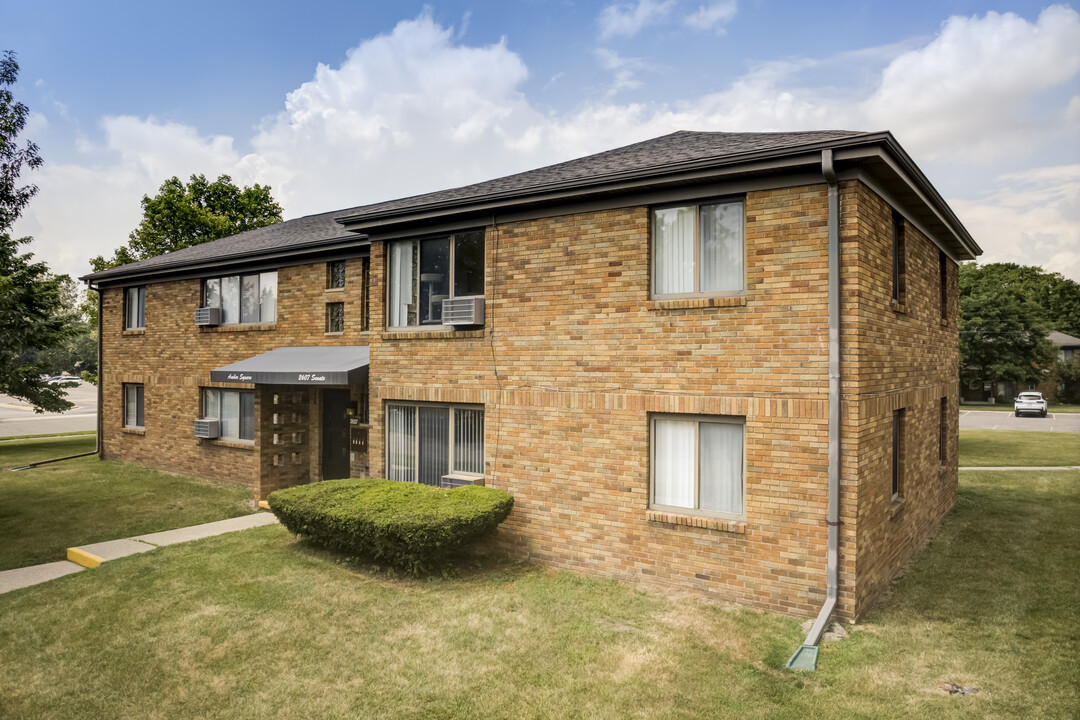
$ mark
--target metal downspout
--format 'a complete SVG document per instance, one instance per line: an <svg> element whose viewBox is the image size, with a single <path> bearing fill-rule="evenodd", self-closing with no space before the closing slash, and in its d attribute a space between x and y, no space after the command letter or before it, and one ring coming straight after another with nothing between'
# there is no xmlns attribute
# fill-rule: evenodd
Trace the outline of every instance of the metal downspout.
<svg viewBox="0 0 1080 720"><path fill-rule="evenodd" d="M828 318L829 340L829 422L827 537L827 592L826 599L803 644L789 660L786 666L793 669L816 669L818 644L838 600L839 508L840 478L840 299L839 196L832 149L824 149L822 153L822 172L828 186Z"/></svg>

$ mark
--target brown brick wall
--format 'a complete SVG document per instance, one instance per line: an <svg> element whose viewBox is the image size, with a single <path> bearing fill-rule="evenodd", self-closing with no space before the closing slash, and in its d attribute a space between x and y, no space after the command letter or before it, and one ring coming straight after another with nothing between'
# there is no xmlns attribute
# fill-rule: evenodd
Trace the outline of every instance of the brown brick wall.
<svg viewBox="0 0 1080 720"><path fill-rule="evenodd" d="M192 474L250 481L261 496L274 488L311 479L317 474L319 400L315 392L293 403L307 411L306 437L299 418L273 424L272 387L257 393L257 452L214 445L191 438L199 385L213 367L285 345L370 344L370 456L353 464L353 474L384 473L383 413L386 400L481 404L485 407L486 483L514 493L516 510L500 530L500 543L515 555L558 567L711 592L732 600L800 615L814 614L824 599L828 449L827 212L824 184L747 193L746 200L746 297L671 301L649 300L649 208L637 207L566 215L487 227L487 325L481 330L394 332L385 331L385 244L371 246L371 331L359 331L360 284L350 277L345 335L324 335L325 303L340 297L324 291L324 263L281 269L277 323L273 331L198 331L190 319L198 297L198 280L150 286L145 335L125 336L120 331L120 291L105 292L105 454ZM956 493L956 266L950 263L949 320L940 322L937 250L908 224L906 306L890 307L890 208L864 185L851 181L841 187L843 432L841 480L841 617L858 616L951 507ZM712 521L648 510L650 414L654 413L718 414L745 417L746 521ZM889 500L890 420L895 407L907 408L904 499L899 506ZM120 383L146 377L147 427L145 437L119 433ZM937 450L939 398L949 397L949 463L939 469Z"/></svg>
<svg viewBox="0 0 1080 720"><path fill-rule="evenodd" d="M194 325L194 310L199 306L201 281L196 279L150 284L146 296L146 330L133 332L123 331L123 291L115 288L103 291L102 374L103 453L106 458L124 459L175 472L227 482L250 484L255 489L280 486L286 481L279 470L270 470L265 463L273 459L265 436L292 426L286 423L276 430L267 420L274 411L266 405L267 391L256 392L256 437L254 445L196 439L191 425L199 414L201 386L248 388L252 385L209 383L210 370L285 345L365 345L368 333L360 331L364 299L360 291L366 259L358 258L347 261L347 285L345 291L326 291L326 263L318 263L281 268L278 272L277 322L269 325L201 328ZM145 434L122 431L122 383L141 382L145 387ZM344 334L325 334L325 303L346 302L346 328ZM311 450L299 449L305 456L310 469Z"/></svg>

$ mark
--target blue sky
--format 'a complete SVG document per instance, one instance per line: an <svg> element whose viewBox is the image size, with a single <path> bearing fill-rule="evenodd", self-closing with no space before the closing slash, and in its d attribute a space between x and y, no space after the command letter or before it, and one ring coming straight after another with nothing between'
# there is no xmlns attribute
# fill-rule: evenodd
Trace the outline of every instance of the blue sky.
<svg viewBox="0 0 1080 720"><path fill-rule="evenodd" d="M1035 263L1080 278L1080 17L1071 6L1030 3L918 2L900 3L631 0L621 2L263 3L0 2L0 48L17 50L22 72L16 94L35 114L25 136L39 142L47 166L30 178L42 189L16 230L35 237L34 251L58 271L82 274L91 255L111 252L138 222L140 198L172 175L230 173L237 181L269 183L290 217L408 195L507 174L681 129L751 131L828 128L891 129L944 195L993 260Z"/></svg>

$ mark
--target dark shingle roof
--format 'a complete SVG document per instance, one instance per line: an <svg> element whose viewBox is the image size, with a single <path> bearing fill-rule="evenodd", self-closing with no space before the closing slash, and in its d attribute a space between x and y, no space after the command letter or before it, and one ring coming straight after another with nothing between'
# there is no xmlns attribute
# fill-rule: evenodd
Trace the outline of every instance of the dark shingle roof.
<svg viewBox="0 0 1080 720"><path fill-rule="evenodd" d="M755 133L696 132L682 131L577 159L472 185L295 219L85 276L93 282L138 275L143 272L179 269L209 262L270 253L284 249L315 247L336 239L359 237L344 230L337 220L344 217L354 220L416 210L431 205L457 204L560 186L589 185L616 178L620 175L764 152L817 144L866 134L861 131L826 131Z"/></svg>
<svg viewBox="0 0 1080 720"><path fill-rule="evenodd" d="M339 213L341 217L361 217L402 210L412 210L428 205L464 200L477 200L487 197L580 181L608 179L614 176L689 162L699 162L779 149L796 147L867 134L856 131L819 131L752 133L702 132L682 131L592 155L476 184L359 207Z"/></svg>
<svg viewBox="0 0 1080 720"><path fill-rule="evenodd" d="M1061 332L1054 331L1049 334L1049 338L1053 344L1059 347L1080 347L1080 339Z"/></svg>

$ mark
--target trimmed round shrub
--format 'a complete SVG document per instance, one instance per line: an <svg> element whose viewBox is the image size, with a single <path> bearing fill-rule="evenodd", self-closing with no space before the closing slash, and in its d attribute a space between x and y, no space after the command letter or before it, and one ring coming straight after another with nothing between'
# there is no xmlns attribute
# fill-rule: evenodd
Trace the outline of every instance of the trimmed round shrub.
<svg viewBox="0 0 1080 720"><path fill-rule="evenodd" d="M514 499L508 492L480 486L466 486L448 490L419 484L376 479L347 479L324 481L275 491L267 497L270 508L287 530L324 546L389 565L417 574L434 570L467 545L493 530L509 516Z"/></svg>

